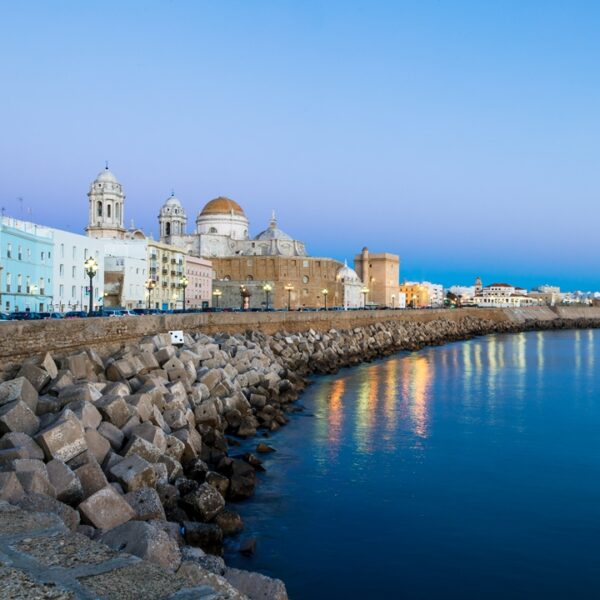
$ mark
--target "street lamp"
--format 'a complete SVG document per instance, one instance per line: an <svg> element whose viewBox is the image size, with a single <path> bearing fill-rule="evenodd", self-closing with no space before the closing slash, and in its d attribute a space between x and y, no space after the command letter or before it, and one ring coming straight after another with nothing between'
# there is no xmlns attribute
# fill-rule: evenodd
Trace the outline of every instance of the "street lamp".
<svg viewBox="0 0 600 600"><path fill-rule="evenodd" d="M94 258L90 256L84 263L85 271L89 278L90 285L89 286L89 305L88 314L91 315L93 308L93 279L96 274L98 270L98 264Z"/></svg>
<svg viewBox="0 0 600 600"><path fill-rule="evenodd" d="M240 285L241 306L241 310L248 310L250 307L250 303L251 291L244 285Z"/></svg>
<svg viewBox="0 0 600 600"><path fill-rule="evenodd" d="M146 281L145 286L146 288L148 293L147 304L147 308L150 309L151 305L151 295L152 291L156 286L156 282L154 279L150 278Z"/></svg>
<svg viewBox="0 0 600 600"><path fill-rule="evenodd" d="M396 297L393 293L391 297L392 301L392 309L395 309L395 301Z"/></svg>
<svg viewBox="0 0 600 600"><path fill-rule="evenodd" d="M362 295L363 293L363 308L366 308L367 298L367 294L369 293L369 289L368 287L363 287L361 290Z"/></svg>
<svg viewBox="0 0 600 600"><path fill-rule="evenodd" d="M177 308L178 294L176 291L174 291L172 296L173 304L173 308L175 309Z"/></svg>
<svg viewBox="0 0 600 600"><path fill-rule="evenodd" d="M180 285L183 289L183 310L185 313L186 307L186 289L189 283L188 279L185 275L181 277L180 281Z"/></svg>
<svg viewBox="0 0 600 600"><path fill-rule="evenodd" d="M220 307L219 306L219 300L222 294L222 291L219 289L215 289L213 292L213 297L215 298L216 304L216 308Z"/></svg>
<svg viewBox="0 0 600 600"><path fill-rule="evenodd" d="M326 312L327 310L327 303L328 293L329 293L328 289L323 289L322 292L324 299L324 308Z"/></svg>
<svg viewBox="0 0 600 600"><path fill-rule="evenodd" d="M269 295L272 290L272 286L268 283L263 286L263 290L265 291L266 299L266 311L270 310L269 309Z"/></svg>
<svg viewBox="0 0 600 600"><path fill-rule="evenodd" d="M291 309L291 294L294 289L294 286L289 283L283 288L287 291L288 295L288 311L292 310Z"/></svg>

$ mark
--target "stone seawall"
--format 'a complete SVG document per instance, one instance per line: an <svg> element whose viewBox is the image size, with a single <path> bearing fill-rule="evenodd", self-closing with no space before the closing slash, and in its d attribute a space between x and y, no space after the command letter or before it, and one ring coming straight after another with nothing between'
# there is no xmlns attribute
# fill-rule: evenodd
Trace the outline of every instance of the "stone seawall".
<svg viewBox="0 0 600 600"><path fill-rule="evenodd" d="M0 381L10 376L24 359L41 355L48 351L59 356L81 349L91 348L103 356L108 356L124 345L137 343L146 336L175 330L212 335L218 333L236 334L251 330L271 335L281 331L296 333L312 330L316 331L345 330L385 322L426 322L442 319L455 322L468 316L497 323L587 319L600 319L600 308L579 308L563 307L552 309L545 306L519 309L449 309L390 311L358 311L239 313L217 313L185 314L116 318L102 318L0 323Z"/></svg>

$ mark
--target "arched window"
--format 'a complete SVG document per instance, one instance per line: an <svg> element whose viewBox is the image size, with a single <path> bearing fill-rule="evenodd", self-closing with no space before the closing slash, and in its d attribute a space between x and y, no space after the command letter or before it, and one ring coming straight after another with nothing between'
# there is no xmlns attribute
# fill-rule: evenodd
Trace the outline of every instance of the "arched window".
<svg viewBox="0 0 600 600"><path fill-rule="evenodd" d="M230 275L226 275L223 279L225 281L229 281L231 280L231 276Z"/></svg>
<svg viewBox="0 0 600 600"><path fill-rule="evenodd" d="M111 205L109 204L108 203L106 213L107 211L107 217L110 218L111 218Z"/></svg>
<svg viewBox="0 0 600 600"><path fill-rule="evenodd" d="M217 229L214 227L210 227L209 232L209 233L214 234L218 233L217 232Z"/></svg>
<svg viewBox="0 0 600 600"><path fill-rule="evenodd" d="M99 201L97 203L97 215L98 217L102 217L102 212L103 214L102 207L102 203L103 202Z"/></svg>
<svg viewBox="0 0 600 600"><path fill-rule="evenodd" d="M121 209L120 211L121 206L118 202L115 206L116 219L119 223L120 222L121 214Z"/></svg>
<svg viewBox="0 0 600 600"><path fill-rule="evenodd" d="M249 281L253 281L254 279L252 275L248 275L247 280Z"/></svg>
<svg viewBox="0 0 600 600"><path fill-rule="evenodd" d="M170 222L167 222L166 225L165 231L167 236L170 235L171 235L171 226Z"/></svg>

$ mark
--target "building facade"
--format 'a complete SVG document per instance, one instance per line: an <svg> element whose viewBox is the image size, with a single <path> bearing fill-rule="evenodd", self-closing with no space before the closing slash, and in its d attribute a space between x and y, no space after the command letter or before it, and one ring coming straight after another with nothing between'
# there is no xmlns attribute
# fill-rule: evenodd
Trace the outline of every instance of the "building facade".
<svg viewBox="0 0 600 600"><path fill-rule="evenodd" d="M429 288L421 283L415 282L405 282L399 286L399 292L405 296L405 306L408 308L426 308L430 306Z"/></svg>
<svg viewBox="0 0 600 600"><path fill-rule="evenodd" d="M104 239L103 244L105 255L105 281L104 304L108 307L119 307L129 309L146 307L146 283L148 276L148 248L147 239L143 239Z"/></svg>
<svg viewBox="0 0 600 600"><path fill-rule="evenodd" d="M147 261L150 279L154 280L154 287L149 293L149 303L151 307L163 310L183 308L183 295L181 287L181 281L185 273L185 252L181 249L159 241L147 239Z"/></svg>
<svg viewBox="0 0 600 600"><path fill-rule="evenodd" d="M53 295L53 271L54 247L52 231L48 228L25 221L3 216L0 220L0 305L5 312L23 311L44 312L51 310Z"/></svg>
<svg viewBox="0 0 600 600"><path fill-rule="evenodd" d="M359 277L369 291L367 295L367 303L382 306L392 307L393 297L395 302L399 286L400 264L399 256L387 253L372 253L365 247L360 254L356 255L354 261L354 268Z"/></svg>
<svg viewBox="0 0 600 600"><path fill-rule="evenodd" d="M62 312L73 310L87 310L89 306L89 278L85 271L84 263L90 257L94 258L98 266L98 270L93 280L93 287L92 304L95 309L103 305L104 293L104 247L102 241L85 236L57 229L51 229L54 244L53 279L53 294L52 307L54 311Z"/></svg>
<svg viewBox="0 0 600 600"><path fill-rule="evenodd" d="M211 306L212 292L213 268L211 261L209 260L189 255L185 256L185 275L188 281L185 295L186 299L185 308L192 308L197 309Z"/></svg>
<svg viewBox="0 0 600 600"><path fill-rule="evenodd" d="M88 224L86 231L88 236L94 238L109 238L122 239L126 237L126 230L124 226L124 207L125 195L122 186L107 166L92 183L88 195Z"/></svg>

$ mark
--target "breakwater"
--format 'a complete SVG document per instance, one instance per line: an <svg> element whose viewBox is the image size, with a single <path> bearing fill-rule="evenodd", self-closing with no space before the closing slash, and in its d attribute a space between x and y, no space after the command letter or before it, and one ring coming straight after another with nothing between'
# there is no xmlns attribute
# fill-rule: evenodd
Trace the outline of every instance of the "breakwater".
<svg viewBox="0 0 600 600"><path fill-rule="evenodd" d="M214 576L252 599L267 590L270 598L286 598L283 583L233 571L219 559L224 536L237 534L244 528L234 503L253 496L257 470L261 469L260 453L271 450L264 441L256 446L257 454L236 452L236 439L253 437L260 431L272 431L284 425L310 374L325 373L402 350L410 350L485 334L540 329L584 328L600 326L600 313L595 310L572 312L524 309L520 311L408 311L398 315L385 311L378 322L371 314L320 316L292 320L301 331L278 331L272 334L248 326L247 315L229 327L241 331L216 333L187 332L182 346L172 346L170 336L162 333L137 338L106 354L107 340L71 352L49 352L13 361L11 379L0 385L0 461L2 466L0 497L30 509L57 512L69 528L110 546L156 563L173 572L194 567L197 577ZM81 320L94 328L133 327L138 334L143 319L118 320ZM344 329L327 328L336 317L353 326ZM253 553L251 539L240 550ZM29 323L33 330L46 323ZM11 343L3 338L4 352Z"/></svg>

